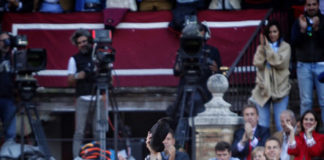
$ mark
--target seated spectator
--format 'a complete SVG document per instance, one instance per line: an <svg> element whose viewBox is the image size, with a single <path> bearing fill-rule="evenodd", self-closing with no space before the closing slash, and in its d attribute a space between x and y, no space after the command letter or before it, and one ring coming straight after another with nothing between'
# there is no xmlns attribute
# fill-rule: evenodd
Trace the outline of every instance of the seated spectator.
<svg viewBox="0 0 324 160"><path fill-rule="evenodd" d="M232 157L231 152L231 148L230 144L224 141L221 141L217 143L215 147L215 152L216 158L212 158L208 160L240 160L237 158Z"/></svg>
<svg viewBox="0 0 324 160"><path fill-rule="evenodd" d="M259 147L255 147L252 152L252 160L266 160L266 158L264 154L264 147L262 146L257 146Z"/></svg>
<svg viewBox="0 0 324 160"><path fill-rule="evenodd" d="M6 0L5 5L5 11L14 12L32 12L33 10L34 1L32 0Z"/></svg>
<svg viewBox="0 0 324 160"><path fill-rule="evenodd" d="M175 160L191 160L186 152L179 151L175 148L175 144L176 140L175 141L174 131L170 128L169 127L169 131L166 137L163 142L164 146L164 150L162 153L161 151L162 159Z"/></svg>
<svg viewBox="0 0 324 160"><path fill-rule="evenodd" d="M300 133L295 137L295 130L291 122L285 121L287 127L289 128L290 132L288 142L288 154L295 156L295 160L309 160L314 157L320 156L321 152L321 148L323 148L322 144L320 143L323 138L324 138L323 135L319 134L318 132L321 120L317 117L315 112L311 110L308 110L302 115L301 120L301 127L302 129ZM313 147L315 149L313 150L308 150Z"/></svg>
<svg viewBox="0 0 324 160"><path fill-rule="evenodd" d="M131 10L132 11L137 11L137 6L135 0L106 0L106 8L127 8Z"/></svg>
<svg viewBox="0 0 324 160"><path fill-rule="evenodd" d="M57 13L61 13L63 12L63 8L61 6L59 2L59 0L40 0L41 1L37 2L39 8L39 12ZM39 0L37 0L35 0L37 1Z"/></svg>
<svg viewBox="0 0 324 160"><path fill-rule="evenodd" d="M243 118L245 123L243 128L241 128L236 131L235 130L232 146L232 155L241 159L241 160L246 159L250 160L252 157L251 153L253 149L257 146L262 146L264 145L267 138L270 137L270 132L269 128L264 127L258 124L258 121L259 117L257 108L254 105L250 104L243 107Z"/></svg>
<svg viewBox="0 0 324 160"><path fill-rule="evenodd" d="M171 0L142 0L139 5L139 10L142 11L147 11L164 10L171 10L172 8L172 4Z"/></svg>
<svg viewBox="0 0 324 160"><path fill-rule="evenodd" d="M104 0L75 0L75 11L80 11L93 12L100 11L106 7L105 4L106 1Z"/></svg>
<svg viewBox="0 0 324 160"><path fill-rule="evenodd" d="M268 138L265 144L265 149L264 153L266 157L267 160L280 160L281 150L280 142L277 138L273 137L269 137L271 138ZM288 159L284 159L282 160L286 160Z"/></svg>
<svg viewBox="0 0 324 160"><path fill-rule="evenodd" d="M241 9L241 0L211 0L210 4L209 5L209 9L216 10L237 10Z"/></svg>
<svg viewBox="0 0 324 160"><path fill-rule="evenodd" d="M257 105L258 110L260 115L259 124L266 127L270 127L270 120L272 116L270 114L270 106L272 106L274 115L274 120L278 131L282 130L280 123L280 113L287 108L289 100L289 94L291 87L289 80L289 66L291 54L291 48L289 44L283 40L283 34L281 31L281 27L277 21L270 21L267 25L264 31L264 34L260 34L260 44L257 48L256 52L253 59L253 65L257 68L256 79L256 83L255 87L252 91L252 99Z"/></svg>
<svg viewBox="0 0 324 160"><path fill-rule="evenodd" d="M288 149L288 138L290 134L290 130L289 129L286 125L286 121L291 123L295 130L296 132L296 119L294 113L290 110L284 110L280 115L280 122L283 129L282 131L278 131L275 133L274 133L273 137L277 138L280 142L282 151L281 152L281 156L280 156L282 160L293 160L293 156L290 156L287 151Z"/></svg>

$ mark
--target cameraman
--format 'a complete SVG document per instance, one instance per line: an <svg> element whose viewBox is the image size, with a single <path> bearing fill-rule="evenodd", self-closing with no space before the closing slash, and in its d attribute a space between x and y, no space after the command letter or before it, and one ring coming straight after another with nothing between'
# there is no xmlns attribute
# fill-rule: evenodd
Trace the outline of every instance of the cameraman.
<svg viewBox="0 0 324 160"><path fill-rule="evenodd" d="M4 127L5 137L6 142L14 142L14 141L16 134L16 117L15 119L16 108L14 104L14 75L12 71L11 70L11 62L10 60L11 56L10 37L8 33L4 32L0 34L0 50L1 54L0 63L0 115Z"/></svg>
<svg viewBox="0 0 324 160"><path fill-rule="evenodd" d="M75 121L76 121L74 137L73 138L73 155L75 159L78 159L83 137L84 137L84 132L86 125L87 117L92 117L91 122L93 122L93 135L97 141L99 138L99 132L96 132L96 115L94 109L90 109L90 105L94 98L91 94L94 89L95 80L94 69L95 66L92 60L91 54L92 52L92 45L93 41L91 36L89 32L85 30L80 29L80 30L75 31L71 38L72 43L77 46L79 52L74 55L69 59L68 66L68 81L70 86L75 86L76 90L77 99L76 104ZM103 112L103 105L99 104L102 110L100 117L106 117L105 112Z"/></svg>
<svg viewBox="0 0 324 160"><path fill-rule="evenodd" d="M183 38L186 31L189 27L190 31L188 32L195 32L196 36L200 38L202 42L200 51L202 56L199 63L201 70L199 77L199 80L197 84L198 88L198 92L193 93L194 105L193 116L197 115L196 114L204 111L204 104L210 100L212 96L207 87L207 80L212 74L220 72L219 67L222 66L221 59L218 49L212 46L207 44L206 42L210 37L210 33L207 27L203 24L197 23L199 24L190 24L185 27L182 31L181 38ZM184 71L182 67L182 61L179 55L180 48L177 54L176 61L173 68L175 76L179 76L180 78L177 95L178 95L177 101L175 106L169 108L167 113L173 117L177 117L180 115L176 115L180 112L180 106L181 99L184 89L185 84L187 83L185 77ZM184 112L189 113L189 107L188 106Z"/></svg>

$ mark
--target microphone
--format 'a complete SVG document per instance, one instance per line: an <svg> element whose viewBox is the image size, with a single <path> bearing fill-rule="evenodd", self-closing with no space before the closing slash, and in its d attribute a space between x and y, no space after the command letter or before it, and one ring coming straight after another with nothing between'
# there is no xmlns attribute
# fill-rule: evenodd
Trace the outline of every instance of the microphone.
<svg viewBox="0 0 324 160"><path fill-rule="evenodd" d="M324 72L321 72L319 76L318 75L318 80L322 83L324 83Z"/></svg>

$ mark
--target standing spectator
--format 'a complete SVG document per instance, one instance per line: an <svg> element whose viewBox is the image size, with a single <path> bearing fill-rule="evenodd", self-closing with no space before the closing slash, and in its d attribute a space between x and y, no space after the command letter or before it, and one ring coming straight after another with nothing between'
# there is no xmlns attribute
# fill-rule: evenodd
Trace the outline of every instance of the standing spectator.
<svg viewBox="0 0 324 160"><path fill-rule="evenodd" d="M76 110L75 114L76 124L75 132L73 138L73 155L75 159L80 159L79 154L86 125L87 117L92 117L90 114L93 115L93 128L93 135L97 141L99 138L99 133L97 130L97 124L96 113L95 109L90 109L91 100L92 102L95 96L91 95L95 82L95 75L93 74L94 68L94 64L92 60L91 54L92 50L92 38L89 32L85 30L78 30L72 35L71 39L72 43L78 47L79 51L69 59L68 68L68 79L69 85L76 87L76 93L77 97L76 106ZM101 119L107 120L107 117L104 106L101 102L100 105L100 115Z"/></svg>
<svg viewBox="0 0 324 160"><path fill-rule="evenodd" d="M270 137L270 132L269 128L264 127L258 124L258 121L259 117L257 108L254 105L250 104L245 106L244 105L243 112L242 110L244 121L245 121L244 128L241 128L236 131L235 130L232 146L232 155L241 159L242 160L247 159L245 160L250 160L252 157L251 153L253 149L257 146L262 146L264 145L267 138Z"/></svg>
<svg viewBox="0 0 324 160"><path fill-rule="evenodd" d="M324 84L320 83L318 79L319 74L324 71L324 47L323 43L324 37L324 18L321 14L319 10L319 0L305 0L305 13L299 17L293 25L291 37L292 44L295 49L296 53L297 65L297 74L300 96L301 103L300 104L300 113L301 115L307 110L311 109L313 104L313 89L315 85L317 93L319 104L321 108L322 121L324 121Z"/></svg>
<svg viewBox="0 0 324 160"><path fill-rule="evenodd" d="M274 137L270 137L269 140L268 138L265 144L265 155L267 160L280 160L281 150L281 148L280 143L278 139ZM284 159L282 160L286 160L288 159Z"/></svg>
<svg viewBox="0 0 324 160"><path fill-rule="evenodd" d="M231 151L231 147L230 144L224 141L221 141L216 144L215 149L216 158L212 158L208 160L240 160L237 158L232 157Z"/></svg>
<svg viewBox="0 0 324 160"><path fill-rule="evenodd" d="M14 104L14 77L13 73L11 69L11 47L10 36L5 32L4 32L0 34L0 89L0 115L4 129L5 138L6 142L14 142L14 141L16 134L16 117L15 119L16 108Z"/></svg>
<svg viewBox="0 0 324 160"><path fill-rule="evenodd" d="M255 147L252 152L252 160L266 160L266 158L264 154L264 147L262 146L257 146L259 147Z"/></svg>
<svg viewBox="0 0 324 160"><path fill-rule="evenodd" d="M313 152L309 152L308 148L313 147L317 149L318 149L322 148L321 143L318 143L323 139L323 135L319 134L318 131L320 125L320 121L315 112L311 110L305 111L301 118L301 127L302 129L300 133L295 138L295 130L291 123L292 122L285 121L286 125L290 130L290 133L288 141L288 153L291 155L295 156L295 160L310 160L312 157L319 156L320 152L317 150Z"/></svg>
<svg viewBox="0 0 324 160"><path fill-rule="evenodd" d="M280 115L280 122L283 129L282 131L278 131L275 133L274 133L273 137L277 138L280 142L281 146L281 156L280 156L282 160L293 160L293 156L290 156L287 151L288 151L288 138L290 134L290 129L287 127L286 122L290 122L293 127L296 130L296 119L294 113L290 110L284 110ZM295 130L295 133L297 132Z"/></svg>
<svg viewBox="0 0 324 160"><path fill-rule="evenodd" d="M276 21L270 21L267 25L263 34L260 35L260 44L257 48L256 52L253 59L253 65L257 67L256 80L256 85L252 92L252 99L256 102L257 106L260 116L259 124L266 127L270 127L270 107L272 104L273 108L274 118L277 130L281 131L282 129L280 123L280 113L287 108L289 99L289 94L291 87L289 83L289 65L291 53L291 49L289 44L284 41L283 38L279 23Z"/></svg>
<svg viewBox="0 0 324 160"><path fill-rule="evenodd" d="M5 6L5 10L11 12L32 12L33 10L34 1L32 0L4 0L6 1Z"/></svg>

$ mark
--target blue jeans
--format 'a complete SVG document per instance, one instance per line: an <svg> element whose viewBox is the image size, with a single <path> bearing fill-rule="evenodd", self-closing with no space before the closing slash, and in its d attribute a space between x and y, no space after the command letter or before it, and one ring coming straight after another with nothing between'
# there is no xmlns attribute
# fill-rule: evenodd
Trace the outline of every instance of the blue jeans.
<svg viewBox="0 0 324 160"><path fill-rule="evenodd" d="M297 62L297 74L299 87L300 97L300 102L301 100L300 107L300 112L301 116L306 110L312 109L313 101L313 93L314 85L315 85L317 93L318 98L318 102L320 106L321 110L321 114L322 122L324 122L324 84L319 82L318 79L319 74L324 71L324 62L311 63Z"/></svg>
<svg viewBox="0 0 324 160"><path fill-rule="evenodd" d="M16 118L15 116L16 112L16 108L14 104L12 99L4 98L0 98L0 117L2 122L3 122L5 130L4 129L5 135L5 140L12 139L14 139L16 135Z"/></svg>
<svg viewBox="0 0 324 160"><path fill-rule="evenodd" d="M270 111L270 107L272 103L273 107L274 119L276 125L277 131L281 131L282 129L280 122L280 116L281 112L287 109L289 101L289 96L285 96L279 101L273 101L269 100L262 108L259 104L256 105L258 109L259 115L259 124L265 127L270 127L270 118L271 120Z"/></svg>

